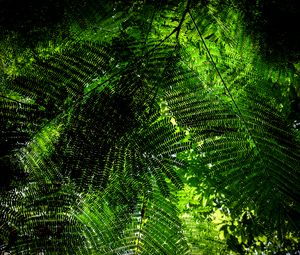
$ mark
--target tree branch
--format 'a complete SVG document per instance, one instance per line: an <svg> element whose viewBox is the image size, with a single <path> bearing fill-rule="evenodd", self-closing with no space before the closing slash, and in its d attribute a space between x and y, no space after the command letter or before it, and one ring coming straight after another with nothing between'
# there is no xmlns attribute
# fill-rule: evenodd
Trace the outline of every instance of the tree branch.
<svg viewBox="0 0 300 255"><path fill-rule="evenodd" d="M215 62L209 50L201 33L189 9L188 11L189 15L191 18L193 23L202 42L208 54L210 61L212 64L218 75L219 76L224 87L226 92L229 96L233 104L236 109L238 114L237 115L240 119L244 126L244 127L250 138L253 142L256 149L258 149L255 139L253 137L252 133L248 127L246 120L245 120L243 115L234 98L224 80L218 68L217 67Z"/></svg>
<svg viewBox="0 0 300 255"><path fill-rule="evenodd" d="M189 11L190 6L191 2L191 0L188 0L186 6L185 10L184 11L181 19L178 26L176 28L177 33L176 34L176 39L178 39L180 31L180 30L185 19L186 15Z"/></svg>

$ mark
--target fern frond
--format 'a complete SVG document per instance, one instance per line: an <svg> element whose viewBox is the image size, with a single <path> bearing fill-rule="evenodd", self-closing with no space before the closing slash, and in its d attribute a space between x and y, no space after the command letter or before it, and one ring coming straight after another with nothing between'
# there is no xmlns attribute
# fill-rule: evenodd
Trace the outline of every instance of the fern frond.
<svg viewBox="0 0 300 255"><path fill-rule="evenodd" d="M299 175L299 146L292 129L274 108L252 89L238 99L237 104L243 116L242 120L230 107L226 106L229 102L220 102L220 98L211 98L209 94L206 100L200 98L200 93L192 92L183 96L177 92L169 93L167 97L168 106L177 122L181 125L191 130L194 138L198 145L200 155L199 159L206 167L207 173L219 191L224 193L238 213L245 208L251 208L255 210L268 227L278 228L293 210L299 214L297 197L300 191L297 186ZM294 230L293 219L290 223L289 227ZM273 211L281 211L283 214L274 214ZM248 133L244 134L247 127Z"/></svg>
<svg viewBox="0 0 300 255"><path fill-rule="evenodd" d="M28 103L19 102L16 100L4 97L5 98L0 97L0 115L1 125L0 123L1 131L1 139L0 137L1 145L1 150L0 155L4 155L8 151L19 148L27 142L30 138L37 128L36 126L40 124L43 116L44 118L44 113L35 105Z"/></svg>
<svg viewBox="0 0 300 255"><path fill-rule="evenodd" d="M0 208L2 217L1 220L1 237L5 245L2 250L15 254L22 253L35 253L44 252L54 254L75 254L82 238L79 234L78 229L69 214L69 207L79 198L71 184L53 183L44 184L41 186L36 183L32 183L19 188L13 189L4 196L1 197L1 204Z"/></svg>
<svg viewBox="0 0 300 255"><path fill-rule="evenodd" d="M292 129L284 118L273 105L272 99L266 100L266 91L261 88L248 85L246 89L238 92L239 98L234 98L236 94L228 96L227 89L223 95L221 87L217 86L201 91L204 85L200 82L198 88L189 85L193 79L187 75L183 76L184 85L176 81L171 82L165 96L167 111L175 120L178 125L188 130L199 151L199 159L206 167L206 174L213 180L215 187L226 195L238 215L244 209L250 207L256 211L267 226L274 229L279 228L283 223L284 219L288 219L292 210L295 215L299 213L298 201L295 197L299 195L297 184L299 176L299 147L298 142ZM295 232L294 219L290 219L289 226ZM282 214L273 214L277 210L281 210ZM201 80L201 71L199 75Z"/></svg>
<svg viewBox="0 0 300 255"><path fill-rule="evenodd" d="M188 254L188 248L185 240L183 236L180 232L180 222L177 216L175 208L158 192L155 190L151 197L145 200L142 196L136 200L131 210L124 214L122 207L112 207L106 198L107 193L100 197L88 197L78 207L74 207L74 214L76 219L82 226L83 235L87 242L85 246L81 248L83 254L122 254L125 252L129 254ZM125 205L128 198L129 196L125 196ZM113 189L119 189L114 184ZM123 213L121 217L120 213Z"/></svg>

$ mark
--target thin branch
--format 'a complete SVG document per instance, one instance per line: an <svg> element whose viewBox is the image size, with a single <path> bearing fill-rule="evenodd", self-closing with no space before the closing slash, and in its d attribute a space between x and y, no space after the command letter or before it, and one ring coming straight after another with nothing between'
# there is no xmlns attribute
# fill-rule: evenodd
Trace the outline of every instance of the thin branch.
<svg viewBox="0 0 300 255"><path fill-rule="evenodd" d="M188 0L186 6L185 10L184 11L181 19L178 26L176 28L177 33L176 34L176 39L178 39L181 28L184 21L187 13L189 13L190 3L191 5L191 0Z"/></svg>
<svg viewBox="0 0 300 255"><path fill-rule="evenodd" d="M224 87L226 91L232 100L240 115L241 113L234 99L221 74L217 67L209 50L201 33L190 11L188 11L191 18L199 36L200 37L203 44L209 56L211 62L218 75L219 76Z"/></svg>
<svg viewBox="0 0 300 255"><path fill-rule="evenodd" d="M209 50L201 33L189 9L188 12L196 29L199 36L209 56L209 58L213 66L221 80L222 83L226 91L230 97L238 113L238 116L241 120L244 126L244 127L250 138L253 142L255 147L258 148L251 132L248 128L245 120L242 113L239 108L236 102L224 80L219 70L216 65L215 61L214 61L212 56Z"/></svg>

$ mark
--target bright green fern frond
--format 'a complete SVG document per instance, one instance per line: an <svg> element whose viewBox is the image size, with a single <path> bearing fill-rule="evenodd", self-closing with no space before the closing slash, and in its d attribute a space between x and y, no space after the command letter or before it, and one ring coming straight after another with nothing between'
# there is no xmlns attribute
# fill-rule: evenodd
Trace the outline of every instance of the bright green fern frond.
<svg viewBox="0 0 300 255"><path fill-rule="evenodd" d="M169 203L170 201L161 196L159 192L155 191L149 199L144 199L140 196L134 203L132 210L124 214L120 215L124 210L120 206L112 207L106 197L110 191L102 196L95 196L88 197L78 206L74 208L74 215L77 220L82 225L83 236L86 240L86 245L81 247L81 254L150 254L188 254L188 248L185 240L180 230L181 226L174 207ZM114 185L111 189L115 190L119 187ZM125 201L128 199L128 195L124 197Z"/></svg>

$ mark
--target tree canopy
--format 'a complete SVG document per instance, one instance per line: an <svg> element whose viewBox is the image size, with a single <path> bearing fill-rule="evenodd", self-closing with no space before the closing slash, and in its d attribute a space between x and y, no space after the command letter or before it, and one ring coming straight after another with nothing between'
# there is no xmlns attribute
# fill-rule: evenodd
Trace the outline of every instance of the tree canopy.
<svg viewBox="0 0 300 255"><path fill-rule="evenodd" d="M300 254L300 145L299 32L283 28L296 20L298 11L290 1L284 6L274 1L254 1L248 7L245 1L153 0L104 1L100 0L70 1L33 1L21 2L4 0L0 21L0 131L0 167L1 171L0 192L0 251L4 254L129 254L169 255L198 254ZM275 32L271 26L274 21L267 6L276 6L276 11L290 15Z"/></svg>

